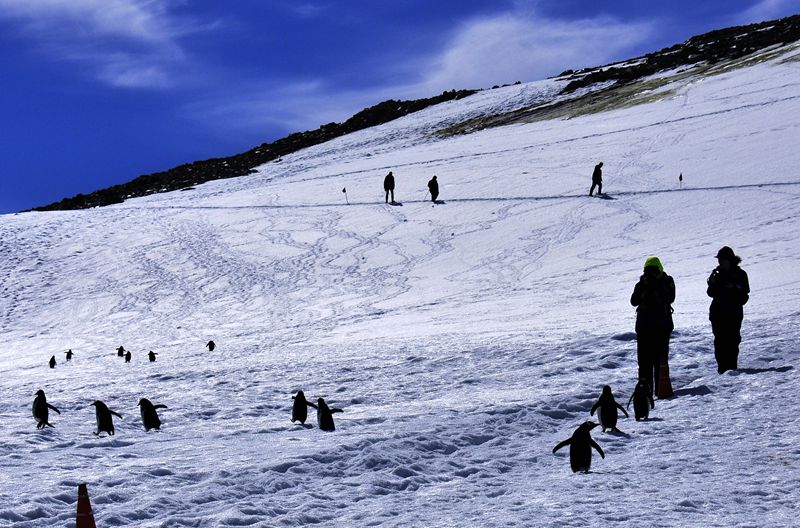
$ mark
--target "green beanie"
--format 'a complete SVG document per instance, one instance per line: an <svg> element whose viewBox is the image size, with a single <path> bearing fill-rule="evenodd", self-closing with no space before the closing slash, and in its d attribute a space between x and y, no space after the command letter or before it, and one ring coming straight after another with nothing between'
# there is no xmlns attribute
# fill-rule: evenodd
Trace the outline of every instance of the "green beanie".
<svg viewBox="0 0 800 528"><path fill-rule="evenodd" d="M664 270L662 264L659 259L658 257L651 256L646 259L644 266L644 268L646 268L650 266L655 266L659 271L663 273Z"/></svg>

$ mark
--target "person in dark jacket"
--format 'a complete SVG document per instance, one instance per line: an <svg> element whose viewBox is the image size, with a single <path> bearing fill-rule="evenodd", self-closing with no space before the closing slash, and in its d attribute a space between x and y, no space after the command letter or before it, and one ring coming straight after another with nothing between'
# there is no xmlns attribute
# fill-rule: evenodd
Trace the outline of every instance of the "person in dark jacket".
<svg viewBox="0 0 800 528"><path fill-rule="evenodd" d="M437 178L435 174L428 183L428 188L431 195L431 200L435 203L439 195L439 188Z"/></svg>
<svg viewBox="0 0 800 528"><path fill-rule="evenodd" d="M589 196L592 196L596 186L598 189L598 196L602 196L602 172L603 162L599 162L595 167L592 176L592 184L590 190Z"/></svg>
<svg viewBox="0 0 800 528"><path fill-rule="evenodd" d="M671 333L674 328L671 306L675 299L675 285L673 279L664 272L662 264L657 257L649 257L645 262L643 274L635 287L630 301L633 306L637 307L637 315L635 328L637 339L637 355L640 379L644 379L649 385L651 391L658 393L658 370L661 362L667 360Z"/></svg>
<svg viewBox="0 0 800 528"><path fill-rule="evenodd" d="M708 286L707 294L713 299L710 308L710 319L714 336L715 355L718 366L718 372L721 374L728 370L736 370L738 366L739 345L741 341L741 336L740 332L743 319L743 306L748 302L750 290L748 277L745 271L738 266L741 260L730 247L726 246L719 250L716 257L720 265L714 269L707 281Z"/></svg>
<svg viewBox="0 0 800 528"><path fill-rule="evenodd" d="M395 187L395 180L392 172L390 171L387 175L384 180L384 188L386 195L386 203L389 203L389 197L391 192L391 203L395 203L394 191Z"/></svg>

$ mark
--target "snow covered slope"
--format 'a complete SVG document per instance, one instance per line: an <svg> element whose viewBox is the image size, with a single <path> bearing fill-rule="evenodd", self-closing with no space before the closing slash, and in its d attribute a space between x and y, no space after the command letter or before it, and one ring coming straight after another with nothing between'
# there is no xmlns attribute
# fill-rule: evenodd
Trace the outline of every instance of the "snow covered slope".
<svg viewBox="0 0 800 528"><path fill-rule="evenodd" d="M487 91L299 152L248 176L86 211L0 216L0 327L3 349L0 359L0 526L65 526L74 517L77 483L87 481L99 526L608 526L796 526L800 429L798 384L800 193L797 146L800 135L800 60L795 48L749 67L675 77L640 104L564 119L540 120L443 138L438 132L472 118L520 109L558 92L561 81L553 80ZM581 423L606 382L626 402L636 378L634 312L627 301L648 255L659 255L678 286L670 364L678 398L657 402L651 422L620 421L624 435L594 432L606 454L588 475L572 475L565 454L549 452ZM704 285L717 249L727 243L742 255L754 289L746 311L740 372L716 375ZM332 434L290 423L291 395L298 389L344 409ZM63 413L52 417L55 428L37 431L29 407L40 387ZM93 437L96 398L124 416L114 437ZM165 405L162 431L143 432L136 404L142 396ZM587 197L592 166L604 160L606 200ZM402 206L383 205L382 178L393 169ZM442 206L424 201L425 184L434 173L440 179ZM134 352L130 365L115 356L119 344ZM161 354L154 364L144 358L150 349ZM63 361L67 347L77 353L71 364ZM212 354L203 348L210 338L219 345ZM60 362L54 370L45 365L52 354Z"/></svg>

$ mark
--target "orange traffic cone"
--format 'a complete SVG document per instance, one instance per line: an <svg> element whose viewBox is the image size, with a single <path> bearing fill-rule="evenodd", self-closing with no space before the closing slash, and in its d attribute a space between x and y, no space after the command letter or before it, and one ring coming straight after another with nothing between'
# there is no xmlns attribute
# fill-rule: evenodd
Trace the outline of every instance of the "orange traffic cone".
<svg viewBox="0 0 800 528"><path fill-rule="evenodd" d="M659 376L657 388L657 397L660 399L671 398L674 394L669 373L669 367L666 359L662 359L659 366Z"/></svg>
<svg viewBox="0 0 800 528"><path fill-rule="evenodd" d="M76 528L96 528L95 522L88 494L87 485L85 483L79 484L78 491L78 500L77 507Z"/></svg>

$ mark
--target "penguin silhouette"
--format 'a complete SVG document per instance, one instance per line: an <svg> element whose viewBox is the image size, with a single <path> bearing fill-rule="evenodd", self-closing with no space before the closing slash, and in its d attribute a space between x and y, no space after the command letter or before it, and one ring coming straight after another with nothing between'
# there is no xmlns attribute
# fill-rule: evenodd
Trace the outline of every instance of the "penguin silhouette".
<svg viewBox="0 0 800 528"><path fill-rule="evenodd" d="M131 359L131 353L130 351L126 351L124 357L125 363L129 363Z"/></svg>
<svg viewBox="0 0 800 528"><path fill-rule="evenodd" d="M629 416L625 409L615 401L611 389L609 385L604 385L601 396L592 408L590 415L594 415L595 411L599 408L598 418L604 433L608 429L616 432L620 432L616 426L618 418L617 409L621 410L627 418Z"/></svg>
<svg viewBox="0 0 800 528"><path fill-rule="evenodd" d="M299 421L303 425L307 418L307 409L310 405L306 399L303 391L299 390L292 398L294 400L293 405L291 422Z"/></svg>
<svg viewBox="0 0 800 528"><path fill-rule="evenodd" d="M635 417L636 421L644 420L648 419L650 410L654 408L654 402L650 387L646 380L640 379L635 387L633 394L632 394L626 407L629 408L632 400L633 400Z"/></svg>
<svg viewBox="0 0 800 528"><path fill-rule="evenodd" d="M141 398L138 404L140 408L141 417L146 432L152 429L160 430L161 421L157 414L156 410L162 408L167 408L167 405L159 404L154 405L146 398Z"/></svg>
<svg viewBox="0 0 800 528"><path fill-rule="evenodd" d="M66 361L71 361L72 358L74 354L70 348L69 350L65 352L66 356Z"/></svg>
<svg viewBox="0 0 800 528"><path fill-rule="evenodd" d="M572 472L583 472L588 473L590 469L592 456L591 449L594 448L604 459L604 453L602 449L590 436L590 431L599 424L591 421L586 421L575 430L570 438L561 442L554 447L552 452L555 453L562 448L569 445L570 447L570 461Z"/></svg>
<svg viewBox="0 0 800 528"><path fill-rule="evenodd" d="M51 356L51 357L48 363L50 368L52 369L55 368L56 364L57 364L56 361L55 356Z"/></svg>
<svg viewBox="0 0 800 528"><path fill-rule="evenodd" d="M33 416L37 422L37 429L42 429L46 427L55 427L49 423L49 410L51 409L60 415L60 410L47 402L44 391L40 389L35 393L36 397L33 402L32 407L32 412Z"/></svg>
<svg viewBox="0 0 800 528"><path fill-rule="evenodd" d="M211 340L207 343L206 347L210 350L208 351L213 352L216 346L216 345L213 340Z"/></svg>
<svg viewBox="0 0 800 528"><path fill-rule="evenodd" d="M113 436L115 432L112 415L122 419L124 418L114 411L108 408L102 401L96 400L90 405L95 406L97 430L94 434L98 436L103 432L109 433L107 435Z"/></svg>
<svg viewBox="0 0 800 528"><path fill-rule="evenodd" d="M119 357L123 357L125 353L125 350L123 346L121 346L116 349L117 351L117 356Z"/></svg>
<svg viewBox="0 0 800 528"><path fill-rule="evenodd" d="M319 428L324 431L335 431L335 426L332 414L344 412L343 410L338 408L329 408L324 399L319 397L316 405L307 401L307 405L316 409L317 409L317 420Z"/></svg>
<svg viewBox="0 0 800 528"><path fill-rule="evenodd" d="M156 361L156 357L158 354L152 351L151 350L148 354L148 357L150 362L154 362Z"/></svg>

